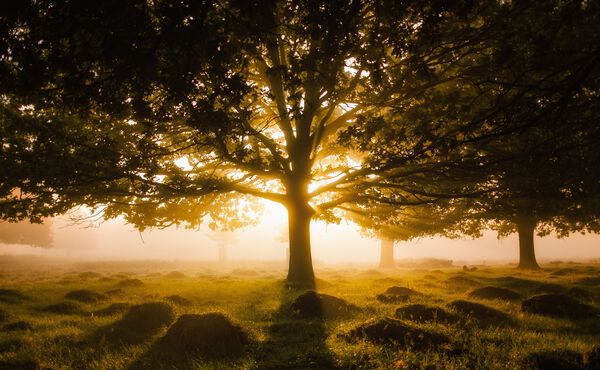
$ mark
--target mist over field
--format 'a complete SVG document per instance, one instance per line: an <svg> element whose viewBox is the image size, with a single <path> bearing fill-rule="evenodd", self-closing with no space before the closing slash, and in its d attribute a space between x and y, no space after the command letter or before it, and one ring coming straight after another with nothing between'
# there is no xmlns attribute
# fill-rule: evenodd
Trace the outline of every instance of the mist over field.
<svg viewBox="0 0 600 370"><path fill-rule="evenodd" d="M213 231L204 225L196 230L181 228L155 229L139 232L130 226L118 221L105 222L94 226L76 225L65 218L58 218L52 225L53 246L49 248L38 248L25 245L14 245L0 244L0 254L17 255L30 255L87 261L100 260L186 260L217 261L219 245L226 245L228 261L285 260L287 246L282 237L286 231L285 218L232 232ZM452 260L457 266L462 263L493 264L514 263L518 262L518 239L515 234L498 240L494 231L485 231L482 238L474 239L466 237L455 239L436 237L426 237L415 240L397 243L394 249L397 262L409 263L416 259L432 258ZM316 222L312 225L313 241L313 254L317 264L326 265L349 264L375 267L379 259L380 240L362 236L356 226L350 223L343 223L339 225ZM575 234L569 237L560 239L552 235L536 238L537 256L542 263L552 261L586 261L600 258L600 236L596 234L589 235ZM268 213L267 218L272 219Z"/></svg>

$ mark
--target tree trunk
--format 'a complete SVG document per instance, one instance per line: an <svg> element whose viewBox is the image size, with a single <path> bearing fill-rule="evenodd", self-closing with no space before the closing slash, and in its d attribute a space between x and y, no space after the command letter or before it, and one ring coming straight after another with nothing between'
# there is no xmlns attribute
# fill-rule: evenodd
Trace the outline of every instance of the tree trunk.
<svg viewBox="0 0 600 370"><path fill-rule="evenodd" d="M381 268L391 268L395 267L394 256L394 241L389 239L382 238L381 241L380 261L379 266Z"/></svg>
<svg viewBox="0 0 600 370"><path fill-rule="evenodd" d="M308 203L302 205L296 204L288 204L288 211L289 241L289 266L287 279L287 283L291 286L301 288L315 288L315 279L312 262L310 239L310 224L312 216L314 212Z"/></svg>
<svg viewBox="0 0 600 370"><path fill-rule="evenodd" d="M538 269L540 268L536 260L534 245L534 233L537 223L532 217L519 217L516 221L519 239L519 244L520 256L518 268L521 269Z"/></svg>

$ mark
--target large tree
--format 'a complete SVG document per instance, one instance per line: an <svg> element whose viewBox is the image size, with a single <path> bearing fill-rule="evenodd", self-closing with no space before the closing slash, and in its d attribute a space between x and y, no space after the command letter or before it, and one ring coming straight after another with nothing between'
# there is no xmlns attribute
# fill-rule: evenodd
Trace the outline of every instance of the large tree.
<svg viewBox="0 0 600 370"><path fill-rule="evenodd" d="M499 16L516 11L511 3L492 1L471 2L351 1L151 1L106 1L92 2L39 0L3 3L0 18L1 149L1 216L5 219L35 218L61 213L78 204L101 209L105 218L120 216L140 228L184 223L193 226L209 217L217 225L233 228L254 217L250 201L256 197L283 204L288 210L290 252L288 282L313 286L309 223L316 217L332 221L341 216L334 210L356 205L364 209L372 205L418 205L465 194L464 182L444 180L447 172L478 160L477 136L508 133L507 127L486 124L486 113L493 114L503 105L480 97L483 86L472 80L488 62L486 40L500 37Z"/></svg>
<svg viewBox="0 0 600 370"><path fill-rule="evenodd" d="M516 94L520 98L505 108L490 121L508 123L507 127L524 127L513 135L490 139L482 150L487 165L479 171L484 180L496 184L496 190L484 194L473 206L471 214L465 220L473 226L476 222L482 228L491 226L503 236L517 231L519 238L519 268L539 268L535 257L534 234L542 236L555 232L560 238L575 232L598 232L600 182L599 157L597 146L600 141L600 98L600 34L596 31L600 16L600 5L594 2L574 1L549 1L532 3L508 17L504 18L506 34L504 39L498 39L489 68L495 78L490 83L498 85L496 90L487 90L486 94Z"/></svg>

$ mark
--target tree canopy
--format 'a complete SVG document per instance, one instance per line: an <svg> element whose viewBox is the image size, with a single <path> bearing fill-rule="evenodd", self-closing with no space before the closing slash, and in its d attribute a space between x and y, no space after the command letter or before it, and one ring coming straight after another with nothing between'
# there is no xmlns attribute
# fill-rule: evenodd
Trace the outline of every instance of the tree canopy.
<svg viewBox="0 0 600 370"><path fill-rule="evenodd" d="M415 206L489 191L495 184L488 181L465 181L482 176L474 170L485 164L481 146L487 141L535 125L537 121L493 120L520 104L523 95L518 76L507 75L515 58L501 47L511 43L509 32L526 32L513 24L531 6L517 2L481 1L305 1L109 1L93 2L40 0L3 4L0 16L0 60L2 157L1 216L5 219L35 218L61 213L78 204L102 209L105 219L120 215L139 228L185 224L193 226L208 218L223 228L236 228L255 218L251 199L257 197L281 203L288 209L290 252L288 282L313 285L309 225L313 217L335 222L349 210L365 210L378 206Z"/></svg>

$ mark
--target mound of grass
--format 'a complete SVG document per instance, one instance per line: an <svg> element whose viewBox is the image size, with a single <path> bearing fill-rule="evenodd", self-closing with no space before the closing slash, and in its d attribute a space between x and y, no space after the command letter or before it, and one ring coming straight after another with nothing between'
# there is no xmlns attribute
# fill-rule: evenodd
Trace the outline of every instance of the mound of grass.
<svg viewBox="0 0 600 370"><path fill-rule="evenodd" d="M113 289L106 291L106 294L111 296L122 295L124 292L124 290L120 288L115 288L117 289Z"/></svg>
<svg viewBox="0 0 600 370"><path fill-rule="evenodd" d="M596 318L599 316L600 312L592 306L584 304L573 298L567 295L559 294L546 294L532 297L522 302L521 308L523 312L528 313L551 317L566 318L578 320Z"/></svg>
<svg viewBox="0 0 600 370"><path fill-rule="evenodd" d="M65 295L65 299L73 300L85 303L97 303L95 302L106 300L108 297L104 294L89 290L85 289L80 290L76 290L69 292Z"/></svg>
<svg viewBox="0 0 600 370"><path fill-rule="evenodd" d="M407 302L411 297L416 296L422 296L422 293L416 291L410 288L398 286L393 286L389 288L382 294L377 295L376 298L379 301L383 303L398 303Z"/></svg>
<svg viewBox="0 0 600 370"><path fill-rule="evenodd" d="M27 322L25 321L15 321L17 322L8 323L3 326L3 330L6 331L20 331L33 330L33 326Z"/></svg>
<svg viewBox="0 0 600 370"><path fill-rule="evenodd" d="M600 346L593 347L590 351L585 353L583 357L585 368L590 370L595 369L600 369Z"/></svg>
<svg viewBox="0 0 600 370"><path fill-rule="evenodd" d="M395 317L399 319L409 320L419 322L426 322L430 321L441 322L453 322L457 321L457 317L441 308L442 307L428 306L420 304L414 304L398 308L395 312Z"/></svg>
<svg viewBox="0 0 600 370"><path fill-rule="evenodd" d="M97 272L88 271L77 274L79 275L77 276L82 279L96 279L102 277L102 274L101 274Z"/></svg>
<svg viewBox="0 0 600 370"><path fill-rule="evenodd" d="M568 288L565 287L561 285L553 283L544 283L540 285L534 290L534 293L539 294L563 294L567 292Z"/></svg>
<svg viewBox="0 0 600 370"><path fill-rule="evenodd" d="M594 286L600 286L600 277L596 276L587 276L589 277L584 277L580 279L576 280L578 284Z"/></svg>
<svg viewBox="0 0 600 370"><path fill-rule="evenodd" d="M163 302L150 302L134 306L123 316L121 320L117 321L112 328L112 333L111 337L113 340L133 343L145 341L173 322L175 318L174 312L171 306Z"/></svg>
<svg viewBox="0 0 600 370"><path fill-rule="evenodd" d="M171 349L179 351L192 352L208 358L221 357L227 357L240 352L244 345L249 342L248 336L244 330L238 325L233 323L229 318L221 313L208 313L204 314L188 314L180 316L174 324L170 327L161 341L162 344Z"/></svg>
<svg viewBox="0 0 600 370"><path fill-rule="evenodd" d="M511 316L508 314L499 310L478 303L462 300L455 300L448 304L449 307L462 314L482 323L491 324L502 324L511 321Z"/></svg>
<svg viewBox="0 0 600 370"><path fill-rule="evenodd" d="M522 359L522 365L524 369L531 370L564 370L583 369L583 358L582 354L574 351L566 350L560 350L558 351L543 351L531 353Z"/></svg>
<svg viewBox="0 0 600 370"><path fill-rule="evenodd" d="M529 291L534 289L540 285L541 283L537 281L528 279L519 278L511 276L505 276L494 279L496 283L504 287L516 289L521 290L525 290Z"/></svg>
<svg viewBox="0 0 600 370"><path fill-rule="evenodd" d="M0 322L4 322L8 320L9 316L8 312L2 309L0 309Z"/></svg>
<svg viewBox="0 0 600 370"><path fill-rule="evenodd" d="M106 307L93 312L94 317L95 316L110 316L124 313L125 312L129 309L130 305L131 304L125 303L112 303L112 304Z"/></svg>
<svg viewBox="0 0 600 370"><path fill-rule="evenodd" d="M13 361L0 361L0 369L5 370L53 370L49 367L44 366L38 362L33 360L15 360Z"/></svg>
<svg viewBox="0 0 600 370"><path fill-rule="evenodd" d="M412 327L399 320L388 318L384 318L374 321L365 323L351 330L348 334L349 340L364 339L376 343L383 344L388 343L402 346L417 350L426 350L430 348L450 343L449 339L445 336L439 333L424 330Z"/></svg>
<svg viewBox="0 0 600 370"><path fill-rule="evenodd" d="M296 315L304 317L323 318L337 318L346 317L360 310L358 307L349 303L342 299L330 295L318 293L312 290L309 290L297 297L291 305L290 308L292 312Z"/></svg>
<svg viewBox="0 0 600 370"><path fill-rule="evenodd" d="M575 287L571 287L567 292L567 294L576 299L586 301L594 301L594 296L592 292L583 288Z"/></svg>
<svg viewBox="0 0 600 370"><path fill-rule="evenodd" d="M261 274L255 270L249 269L235 269L231 271L232 276L233 275L242 276L258 276Z"/></svg>
<svg viewBox="0 0 600 370"><path fill-rule="evenodd" d="M86 313L79 305L73 302L62 302L53 304L43 307L42 311L49 313L65 315L82 315Z"/></svg>
<svg viewBox="0 0 600 370"><path fill-rule="evenodd" d="M165 275L165 278L172 279L178 279L187 278L187 275L179 271L173 271Z"/></svg>
<svg viewBox="0 0 600 370"><path fill-rule="evenodd" d="M577 273L577 270L573 268L562 268L552 272L549 274L550 276L559 277L570 275Z"/></svg>
<svg viewBox="0 0 600 370"><path fill-rule="evenodd" d="M180 306L191 306L193 303L189 300L188 299L178 295L171 295L165 297L165 300L173 304Z"/></svg>
<svg viewBox="0 0 600 370"><path fill-rule="evenodd" d="M480 283L470 278L458 275L450 277L446 280L446 284L458 287L473 287L481 285Z"/></svg>
<svg viewBox="0 0 600 370"><path fill-rule="evenodd" d="M497 287L493 286L486 286L484 287L475 289L469 293L469 297L482 299L497 300L503 300L514 301L522 299L523 297L522 295L511 290L504 288Z"/></svg>
<svg viewBox="0 0 600 370"><path fill-rule="evenodd" d="M144 282L138 279L132 278L127 278L129 279L124 279L118 282L117 285L121 287L140 287L144 285Z"/></svg>
<svg viewBox="0 0 600 370"><path fill-rule="evenodd" d="M20 303L24 301L30 300L29 296L25 295L25 294L18 290L12 289L0 289L0 302L5 303L15 304L16 303Z"/></svg>

